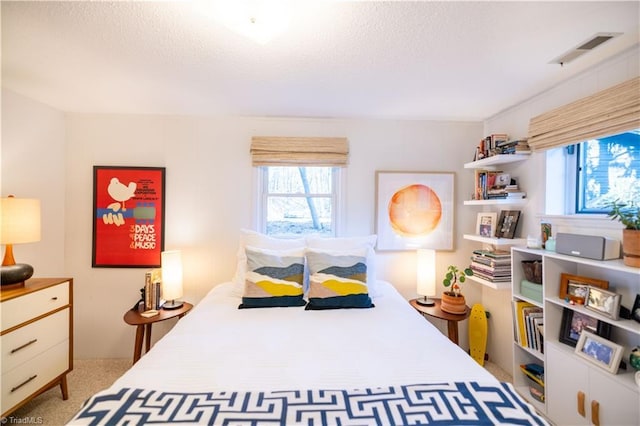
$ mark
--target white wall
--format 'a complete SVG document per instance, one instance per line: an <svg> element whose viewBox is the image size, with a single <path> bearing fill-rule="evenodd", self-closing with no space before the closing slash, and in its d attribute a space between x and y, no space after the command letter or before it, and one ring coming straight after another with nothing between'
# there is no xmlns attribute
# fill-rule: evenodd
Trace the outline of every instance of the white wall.
<svg viewBox="0 0 640 426"><path fill-rule="evenodd" d="M1 174L0 179L2 198L12 194L20 198L36 198L41 200L41 241L37 243L14 245L14 255L17 263L26 263L34 266L34 276L62 277L69 273L64 269L65 217L65 129L63 113L47 106L3 89L2 94L2 109Z"/></svg>
<svg viewBox="0 0 640 426"><path fill-rule="evenodd" d="M65 227L67 231L65 270L75 278L75 337L76 357L130 357L135 331L122 321L123 314L135 302L143 282L144 269L91 268L92 218L92 166L97 165L166 166L166 216L165 249L182 249L185 265L185 300L197 303L213 285L229 280L233 276L239 228L250 227L253 184L249 148L251 135L306 136L345 136L350 142L350 162L346 175L346 236L374 233L375 170L453 171L458 173L457 220L459 235L468 219L468 212L460 207L471 186L471 181L461 176L462 163L468 161L482 129L482 123L453 123L405 121L211 117L144 116L67 114ZM407 298L415 297L415 258L413 252L379 254L378 277L393 282ZM439 255L439 272L443 272L449 262L467 262L467 250ZM170 323L154 325L154 340L165 332ZM479 300L481 290L464 287L470 300Z"/></svg>
<svg viewBox="0 0 640 426"><path fill-rule="evenodd" d="M484 134L499 133L506 133L514 137L527 137L530 118L597 92L640 75L640 50L637 46L546 92L542 93L527 101L508 109L485 121ZM523 217L523 236L540 234L540 223L543 218L552 224L553 232L572 232L582 234L608 236L621 240L621 226L605 218L596 218L585 220L567 217L550 217L545 215L546 170L545 170L545 153L534 153L529 160L518 165L512 174L519 177L519 184L527 193L529 199ZM511 368L512 346L513 337L509 328L501 326L511 321L511 294L507 291L496 291L484 288L482 299L485 306L494 315L490 321L489 340L489 348L492 359L508 372Z"/></svg>

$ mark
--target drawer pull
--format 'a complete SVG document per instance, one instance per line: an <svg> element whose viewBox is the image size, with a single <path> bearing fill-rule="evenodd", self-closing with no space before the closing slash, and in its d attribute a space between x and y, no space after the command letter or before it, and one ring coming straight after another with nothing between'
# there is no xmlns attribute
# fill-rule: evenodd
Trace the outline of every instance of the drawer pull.
<svg viewBox="0 0 640 426"><path fill-rule="evenodd" d="M37 342L37 339L34 339L14 349L12 349L10 353L13 354L27 347L32 344Z"/></svg>
<svg viewBox="0 0 640 426"><path fill-rule="evenodd" d="M10 392L12 393L27 384L33 380L37 377L37 375L33 375L22 383L12 388Z"/></svg>
<svg viewBox="0 0 640 426"><path fill-rule="evenodd" d="M59 299L57 298L59 297L55 296L51 298L52 301L56 301Z"/></svg>

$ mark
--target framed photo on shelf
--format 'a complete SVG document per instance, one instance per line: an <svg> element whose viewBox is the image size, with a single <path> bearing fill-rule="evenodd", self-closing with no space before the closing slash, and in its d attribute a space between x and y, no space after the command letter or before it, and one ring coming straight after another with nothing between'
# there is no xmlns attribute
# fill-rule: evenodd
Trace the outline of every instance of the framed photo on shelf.
<svg viewBox="0 0 640 426"><path fill-rule="evenodd" d="M496 231L496 237L510 239L514 239L515 233L521 212L518 210L504 210L500 212L500 216L498 220L498 225Z"/></svg>
<svg viewBox="0 0 640 426"><path fill-rule="evenodd" d="M590 332L583 330L576 345L575 354L587 360L612 374L616 374L618 368L623 354L623 347L613 342Z"/></svg>
<svg viewBox="0 0 640 426"><path fill-rule="evenodd" d="M497 213L493 212L482 212L477 214L476 234L485 237L492 237L495 235L497 223Z"/></svg>
<svg viewBox="0 0 640 426"><path fill-rule="evenodd" d="M608 281L597 279L562 273L560 279L560 286L559 297L560 299L572 301L577 304L584 305L586 302L590 286L608 290L609 283Z"/></svg>
<svg viewBox="0 0 640 426"><path fill-rule="evenodd" d="M576 347L578 341L582 331L588 331L604 338L609 338L611 330L611 325L605 322L600 321L593 317L580 312L578 312L568 308L564 308L563 311L559 341L572 347Z"/></svg>
<svg viewBox="0 0 640 426"><path fill-rule="evenodd" d="M640 322L640 294L637 294L631 311L631 316L635 321Z"/></svg>
<svg viewBox="0 0 640 426"><path fill-rule="evenodd" d="M422 172L376 171L376 218L377 250L415 250L419 248L427 248L437 250L454 250L454 217L455 197L454 192L455 174L451 172Z"/></svg>
<svg viewBox="0 0 640 426"><path fill-rule="evenodd" d="M617 320L619 317L619 312L621 299L621 295L604 289L593 287L589 287L588 295L585 307L612 319Z"/></svg>
<svg viewBox="0 0 640 426"><path fill-rule="evenodd" d="M164 248L165 173L165 167L93 166L93 201L92 212L93 232L92 267L135 268L159 268L161 264L161 253Z"/></svg>

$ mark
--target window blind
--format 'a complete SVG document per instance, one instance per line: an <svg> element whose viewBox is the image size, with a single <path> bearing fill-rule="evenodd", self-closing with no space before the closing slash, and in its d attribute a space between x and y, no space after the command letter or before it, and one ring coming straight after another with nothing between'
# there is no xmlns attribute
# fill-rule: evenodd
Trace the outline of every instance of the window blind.
<svg viewBox="0 0 640 426"><path fill-rule="evenodd" d="M582 99L550 111L535 117L530 120L528 143L533 151L539 151L581 142L628 131L640 127L640 76L632 79Z"/></svg>
<svg viewBox="0 0 640 426"><path fill-rule="evenodd" d="M252 140L250 152L251 152L253 166L320 166L343 167L347 165L349 150L347 138L333 137L276 137L254 136Z"/></svg>

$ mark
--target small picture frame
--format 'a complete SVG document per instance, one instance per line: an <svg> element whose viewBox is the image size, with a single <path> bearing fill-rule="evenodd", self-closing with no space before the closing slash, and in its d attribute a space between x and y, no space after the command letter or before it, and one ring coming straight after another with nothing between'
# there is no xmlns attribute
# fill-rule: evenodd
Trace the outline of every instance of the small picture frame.
<svg viewBox="0 0 640 426"><path fill-rule="evenodd" d="M623 354L623 347L602 337L587 331L583 330L576 345L575 354L598 366L612 374L616 374Z"/></svg>
<svg viewBox="0 0 640 426"><path fill-rule="evenodd" d="M601 314L616 321L619 317L619 312L621 299L621 295L610 291L595 287L589 287L588 295L585 307Z"/></svg>
<svg viewBox="0 0 640 426"><path fill-rule="evenodd" d="M560 285L559 298L565 300L572 301L577 304L584 305L588 296L589 286L604 289L608 289L609 283L608 281L597 279L563 273L561 274Z"/></svg>
<svg viewBox="0 0 640 426"><path fill-rule="evenodd" d="M640 294L637 294L631 311L631 315L632 319L638 322L640 322Z"/></svg>
<svg viewBox="0 0 640 426"><path fill-rule="evenodd" d="M476 234L485 237L492 237L495 235L497 222L497 213L493 212L482 212L477 214Z"/></svg>
<svg viewBox="0 0 640 426"><path fill-rule="evenodd" d="M593 317L580 312L578 312L568 308L564 308L563 311L559 341L570 346L575 347L581 334L585 330L607 339L610 337L611 329L611 325L603 321L600 321Z"/></svg>
<svg viewBox="0 0 640 426"><path fill-rule="evenodd" d="M514 238L517 226L521 212L518 210L504 210L500 212L500 216L498 220L498 226L496 230L496 237L508 239L512 239Z"/></svg>

